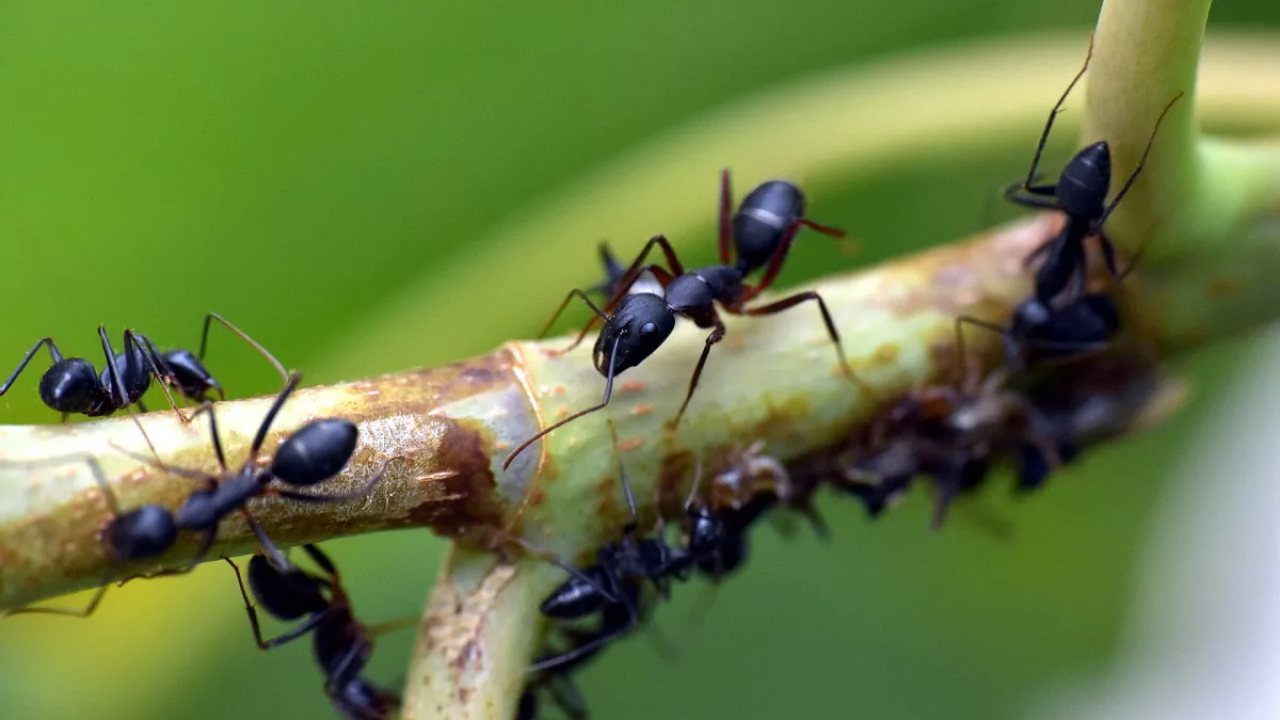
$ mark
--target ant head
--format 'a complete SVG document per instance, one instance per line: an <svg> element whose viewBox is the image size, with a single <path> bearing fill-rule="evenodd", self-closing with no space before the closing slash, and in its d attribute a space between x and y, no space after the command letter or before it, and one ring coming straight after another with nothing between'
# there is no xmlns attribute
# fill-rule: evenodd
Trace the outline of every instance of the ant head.
<svg viewBox="0 0 1280 720"><path fill-rule="evenodd" d="M740 263L744 267L751 269L764 266L772 257L783 237L805 213L805 198L800 189L792 183L781 180L772 180L759 185L745 197L732 221L732 233Z"/></svg>
<svg viewBox="0 0 1280 720"><path fill-rule="evenodd" d="M625 297L616 310L607 320L594 346L593 360L599 373L608 377L611 361L615 375L641 363L667 339L675 327L675 317L663 297L648 293L637 293Z"/></svg>
<svg viewBox="0 0 1280 720"><path fill-rule="evenodd" d="M310 486L327 480L341 471L353 455L358 438L358 428L346 419L329 418L312 421L289 437L277 450L271 466L272 475L291 485Z"/></svg>
<svg viewBox="0 0 1280 720"><path fill-rule="evenodd" d="M112 556L116 559L122 561L153 557L162 554L175 544L177 536L177 528L173 515L164 507L157 505L144 505L136 509L117 516L107 527L104 539Z"/></svg>
<svg viewBox="0 0 1280 720"><path fill-rule="evenodd" d="M41 378L39 385L39 394L45 405L54 410L66 413L79 412L88 407L101 395L97 371L89 361L81 358L66 358L57 362L48 369Z"/></svg>
<svg viewBox="0 0 1280 720"><path fill-rule="evenodd" d="M1063 211L1071 216L1079 216L1094 220L1103 215L1111 177L1111 158L1108 144L1103 140L1082 149L1071 159L1062 172L1056 187L1056 196Z"/></svg>
<svg viewBox="0 0 1280 720"><path fill-rule="evenodd" d="M181 349L165 352L162 357L164 364L171 373L170 378L184 397L203 400L206 394L212 389L222 395L222 388L195 354L188 350Z"/></svg>
<svg viewBox="0 0 1280 720"><path fill-rule="evenodd" d="M281 620L293 620L322 611L329 606L323 594L321 582L296 566L286 570L276 569L264 555L253 555L248 568L249 585L258 603L274 617Z"/></svg>

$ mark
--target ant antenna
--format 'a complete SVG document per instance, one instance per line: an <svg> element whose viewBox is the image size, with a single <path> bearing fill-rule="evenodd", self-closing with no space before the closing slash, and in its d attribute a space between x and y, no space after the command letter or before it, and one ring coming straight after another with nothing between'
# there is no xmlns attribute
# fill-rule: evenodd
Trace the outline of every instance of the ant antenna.
<svg viewBox="0 0 1280 720"><path fill-rule="evenodd" d="M582 289L576 288L568 293L556 310L546 322L536 338L541 339L545 337L559 317L567 307L570 302L575 296L581 299L593 312L599 319L607 321L609 316L593 302ZM602 252L604 247L602 244Z"/></svg>
<svg viewBox="0 0 1280 720"><path fill-rule="evenodd" d="M1180 91L1172 98L1159 115L1137 165L1119 192L1092 228L1093 232L1098 233L1106 220L1132 186L1144 166L1150 152L1160 126L1169 111L1183 96L1184 92ZM1132 270L1137 261L1146 250L1150 240L1149 234L1139 249L1132 257L1128 265L1118 277L1122 279Z"/></svg>
<svg viewBox="0 0 1280 720"><path fill-rule="evenodd" d="M1030 187L1034 182L1040 160L1056 117L1063 109L1063 105L1074 87L1085 73L1091 60L1094 44L1094 35L1091 33L1089 44L1084 63L1067 87L1051 111L1039 141L1023 187Z"/></svg>
<svg viewBox="0 0 1280 720"><path fill-rule="evenodd" d="M602 409L609 404L614 383L616 358L620 343L620 339L615 341L610 354L610 359L606 376L606 384L602 401L598 404L577 412L543 429L519 445L506 459L503 464L503 471L507 470L518 455L541 438L567 424L577 419Z"/></svg>
<svg viewBox="0 0 1280 720"><path fill-rule="evenodd" d="M606 422L609 428L612 442L616 457L620 481L628 507L632 526L638 521L638 513L633 491L627 478L620 451L618 450L619 442L615 422L611 419L607 419Z"/></svg>
<svg viewBox="0 0 1280 720"><path fill-rule="evenodd" d="M242 330L216 312L207 312L204 321L198 358L203 361L206 353L210 324L214 319L221 324L258 352L272 364L287 385L290 375L279 360L263 346Z"/></svg>

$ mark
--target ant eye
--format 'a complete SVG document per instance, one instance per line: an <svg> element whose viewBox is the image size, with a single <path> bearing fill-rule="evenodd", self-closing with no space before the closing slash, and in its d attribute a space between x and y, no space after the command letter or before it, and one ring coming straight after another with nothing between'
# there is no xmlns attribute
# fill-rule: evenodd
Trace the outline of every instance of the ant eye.
<svg viewBox="0 0 1280 720"><path fill-rule="evenodd" d="M641 326L639 331L641 335L645 335L653 333L656 329L655 323L651 322L646 322Z"/></svg>

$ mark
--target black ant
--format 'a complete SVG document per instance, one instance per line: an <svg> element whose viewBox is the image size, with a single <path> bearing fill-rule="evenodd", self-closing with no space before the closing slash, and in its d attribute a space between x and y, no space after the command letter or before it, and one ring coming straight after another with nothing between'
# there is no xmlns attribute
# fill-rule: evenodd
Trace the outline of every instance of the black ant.
<svg viewBox="0 0 1280 720"><path fill-rule="evenodd" d="M204 402L210 392L216 392L220 400L226 398L224 388L203 365L211 320L216 320L264 356L287 382L288 375L281 363L261 345L237 327L216 313L208 313L205 318L199 355L183 349L160 353L146 336L132 330L124 330L124 351L117 355L103 325L98 331L107 366L99 373L90 361L82 358L64 358L51 337L42 338L27 352L17 367L0 388L0 397L6 393L42 346L46 346L54 363L42 375L39 385L39 395L46 406L66 416L75 413L93 417L106 416L133 404L146 411L140 400L150 386L152 377L159 379L169 404L185 422L191 419L178 410L169 388L173 387L182 395L198 402Z"/></svg>
<svg viewBox="0 0 1280 720"><path fill-rule="evenodd" d="M1034 186L1030 184L1053 119L1066 97L1065 92L1051 113L1026 182L1022 188L1033 196L1017 200L1034 206L1059 209L1067 214L1067 226L1053 239L1038 248L1028 259L1044 254L1048 255L1036 272L1036 292L1016 307L1007 327L965 315L956 319L959 346L964 348L960 325L967 323L999 333L1003 338L1005 362L1012 371L1027 367L1039 359L1083 354L1105 348L1120 330L1120 314L1111 292L1084 292L1088 269L1082 242L1094 234L1101 242L1107 267L1117 286L1135 267L1146 246L1138 251L1123 270L1117 269L1111 242L1100 233L1101 224L1129 189L1145 163L1163 118L1183 94L1178 94L1162 109L1137 167L1110 205L1103 208L1110 180L1110 154L1105 140L1085 148L1067 165L1057 186ZM1041 195L1056 193L1056 200L1036 199Z"/></svg>
<svg viewBox="0 0 1280 720"><path fill-rule="evenodd" d="M264 640L255 606L250 599L238 566L229 558L223 558L233 568L258 647L265 651L278 647L309 633L313 634L315 658L325 675L325 692L336 710L347 720L380 720L387 717L400 703L399 697L368 682L362 676L373 647L371 633L354 615L339 573L330 558L315 545L307 544L302 547L322 571L323 575L308 572L291 563L275 550L273 560L262 554L253 555L248 566L249 586L256 601L272 616L282 621L306 620L296 627L274 638Z"/></svg>
<svg viewBox="0 0 1280 720"><path fill-rule="evenodd" d="M541 612L548 617L559 620L575 620L599 614L600 623L590 640L577 643L571 649L538 659L530 668L530 672L542 672L584 659L629 630L641 620L641 582L648 580L664 596L668 595L670 579L686 579L693 562L689 551L666 544L661 528L653 537L639 537L638 515L629 483L623 473L621 480L631 519L624 527L621 538L600 548L595 564L581 570L553 560L571 576L547 596L540 606Z"/></svg>
<svg viewBox="0 0 1280 720"><path fill-rule="evenodd" d="M776 277L780 258L785 256L785 247L780 247L759 285L746 285L742 270L726 263L686 272L665 236L659 235L650 239L629 269L619 287L619 293L624 293L643 271L650 271L665 290L664 296L652 293L616 294L602 311L579 288L571 291L553 317L549 326L575 296L584 301L596 314L565 352L577 346L598 320L604 320L604 326L594 345L593 361L597 371L607 379L601 403L572 414L540 431L519 445L504 462L504 470L525 449L549 433L579 418L604 408L610 402L614 378L629 368L639 365L663 343L672 332L678 315L690 318L700 328L711 329L691 377L686 395L671 425L678 425L695 390L712 347L723 339L726 329L715 305L730 314L756 316L776 314L806 301L816 301L844 374L859 383L845 357L838 331L825 302L816 291L802 291L762 306L747 308L746 303L758 296ZM654 246L661 247L669 268L654 264L645 265L644 260Z"/></svg>
<svg viewBox="0 0 1280 720"><path fill-rule="evenodd" d="M802 226L833 236L844 237L844 231L805 219L805 199L798 187L786 181L774 180L761 184L745 197L737 212L731 214L732 197L728 170L722 170L719 223L719 264L686 272L671 245L662 234L652 237L625 273L615 281L606 250L601 251L613 295L602 311L580 288L569 292L538 337L544 336L576 295L596 313L564 353L579 345L599 319L605 324L592 352L595 369L607 379L601 403L573 414L538 432L515 449L504 462L505 470L519 453L550 432L581 417L604 408L610 401L614 377L642 362L663 343L675 327L675 316L682 315L694 321L699 328L711 329L693 373L687 393L670 427L677 427L694 392L712 346L722 340L726 331L715 305L729 314L759 316L779 313L807 300L816 301L844 373L860 384L846 360L838 331L823 298L815 291L800 292L763 306L748 308L744 306L773 284L783 265L795 235ZM651 273L663 290L663 294L648 292L627 293L645 272ZM661 246L668 267L643 262L655 245ZM764 266L764 274L756 285L745 284L745 276Z"/></svg>
<svg viewBox="0 0 1280 720"><path fill-rule="evenodd" d="M145 461L167 472L202 481L204 486L194 491L176 511L151 503L123 513L98 463L91 457L87 458L113 516L102 531L102 543L111 562L118 564L158 557L173 547L181 530L202 534L201 546L186 568L164 574L186 573L200 563L213 545L222 519L238 511L244 516L265 547L270 543L246 507L249 499L272 495L304 502L341 502L363 497L383 476L378 472L359 491L336 494L315 494L271 486L275 480L293 487L312 487L338 474L353 456L359 434L355 425L346 419L328 418L311 421L281 442L268 466L263 466L258 456L273 421L302 378L293 372L261 422L243 465L234 472L227 466L212 404L206 403L196 410L196 415L208 412L213 445L221 472L216 474L169 466L147 457ZM53 608L23 608L11 612L38 612L87 617L95 610L106 589L109 573L99 590L83 610L75 611Z"/></svg>
<svg viewBox="0 0 1280 720"><path fill-rule="evenodd" d="M670 580L684 581L695 567L717 579L740 565L745 556L743 533L765 507L752 506L733 518L695 502L699 485L697 477L684 503L685 517L684 547L667 544L660 507L656 531L652 537L639 537L638 516L632 491L619 459L619 474L631 519L624 527L621 538L598 549L595 564L581 570L552 560L571 576L544 600L540 607L544 615L559 620L575 620L598 614L601 622L588 636L579 635L570 649L541 658L532 665L531 672L540 672L580 662L642 621L641 593L643 581L651 582L662 598L669 596Z"/></svg>
<svg viewBox="0 0 1280 720"><path fill-rule="evenodd" d="M1092 54L1092 37L1084 64L1051 110L1034 154L1027 176L1022 182L1007 187L1004 194L1010 201L1032 208L1057 210L1066 214L1066 223L1059 234L1032 253L1028 262L1044 255L1044 260L1036 274L1035 298L1047 305L1073 284L1072 298L1081 294L1087 275L1087 266L1084 242L1089 237L1097 236L1107 269L1117 280L1129 272L1118 270L1113 243L1102 233L1102 226L1130 189L1144 167L1160 125L1170 108L1182 96L1181 92L1170 101L1159 116L1138 163L1110 204L1105 204L1110 187L1112 166L1109 145L1104 139L1080 150L1065 166L1056 185L1035 185L1041 157L1056 116L1073 88L1086 71Z"/></svg>

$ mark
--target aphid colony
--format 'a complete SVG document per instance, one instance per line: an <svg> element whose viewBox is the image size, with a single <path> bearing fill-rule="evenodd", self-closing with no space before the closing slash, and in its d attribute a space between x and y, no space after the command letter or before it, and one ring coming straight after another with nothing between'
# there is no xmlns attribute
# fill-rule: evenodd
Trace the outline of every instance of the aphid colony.
<svg viewBox="0 0 1280 720"><path fill-rule="evenodd" d="M519 703L517 718L537 718L549 700L570 718L588 717L586 706L570 679L573 673L651 616L654 598L668 598L674 583L700 575L717 582L740 568L746 559L748 531L776 505L801 513L824 535L827 529L811 503L817 490L825 486L858 500L874 518L921 480L934 488L933 525L940 526L954 497L980 486L996 463L1013 466L1018 490L1034 490L1102 430L1123 425L1133 408L1122 403L1099 408L1098 367L1117 367L1101 354L1117 338L1122 324L1116 295L1139 254L1122 269L1102 225L1138 178L1164 114L1157 117L1143 156L1108 204L1112 164L1106 141L1077 152L1052 185L1036 184L1040 158L1057 112L1089 64L1087 60L1049 115L1025 180L1006 188L1006 196L1017 204L1062 212L1066 220L1060 232L1028 257L1035 289L1004 324L966 316L956 318L959 379L887 399L870 423L820 456L784 466L751 446L704 479L699 459L675 542L661 521L643 532L619 450L619 481L631 518L618 537L597 549L593 563L579 567L551 558L568 576L540 605L550 627ZM247 334L214 312L206 316L199 353L158 350L146 335L126 329L120 354L99 326L104 365L100 372L88 359L64 357L51 337L37 341L0 388L6 394L43 345L54 361L38 382L41 401L56 412L101 416L138 407L153 378L158 380L173 411L186 423L207 415L217 473L146 462L196 482L177 509L156 505L122 508L95 458L85 457L112 512L102 535L103 552L114 565L161 557L186 533L199 537L199 548L180 574L206 559L225 517L241 515L258 538L260 551L247 564L248 586L232 561L256 644L265 651L310 634L328 698L341 717L367 719L385 718L399 706L398 696L364 678L375 632L357 620L341 577L330 557L313 544L302 547L315 570L297 566L256 522L248 504L257 497L309 503L339 503L362 499L382 478L376 473L356 492L324 492L324 484L344 470L360 442L357 426L345 419L315 418L283 440L268 459L259 457L273 422L301 381ZM869 391L846 362L837 325L822 295L811 290L757 303L777 279L801 228L839 237L844 232L808 219L805 195L793 183L773 179L754 188L734 211L728 170L720 176L718 264L688 270L664 236L653 236L626 267L601 245L605 278L595 287L570 291L543 332L576 297L594 313L570 347L576 347L599 324L592 362L605 381L602 401L546 426L513 449L503 467L563 425L608 407L616 378L657 352L683 316L708 333L671 428L676 429L695 394L711 349L727 334L721 314L763 316L809 304L820 314L841 368L850 382ZM209 327L215 320L264 356L284 383L257 429L248 454L236 470L227 465L210 392L224 400L224 387L204 366ZM984 377L968 371L962 331L966 325L997 332L1003 340L1003 365ZM114 572L108 574L89 604L78 612L37 606L12 612L90 615L98 605ZM1090 290L1091 237L1109 274L1106 288ZM264 640L257 609L296 627ZM171 391L201 404L189 414L179 409ZM1148 370L1120 364L1119 375L1128 382ZM648 262L655 248L662 261Z"/></svg>

